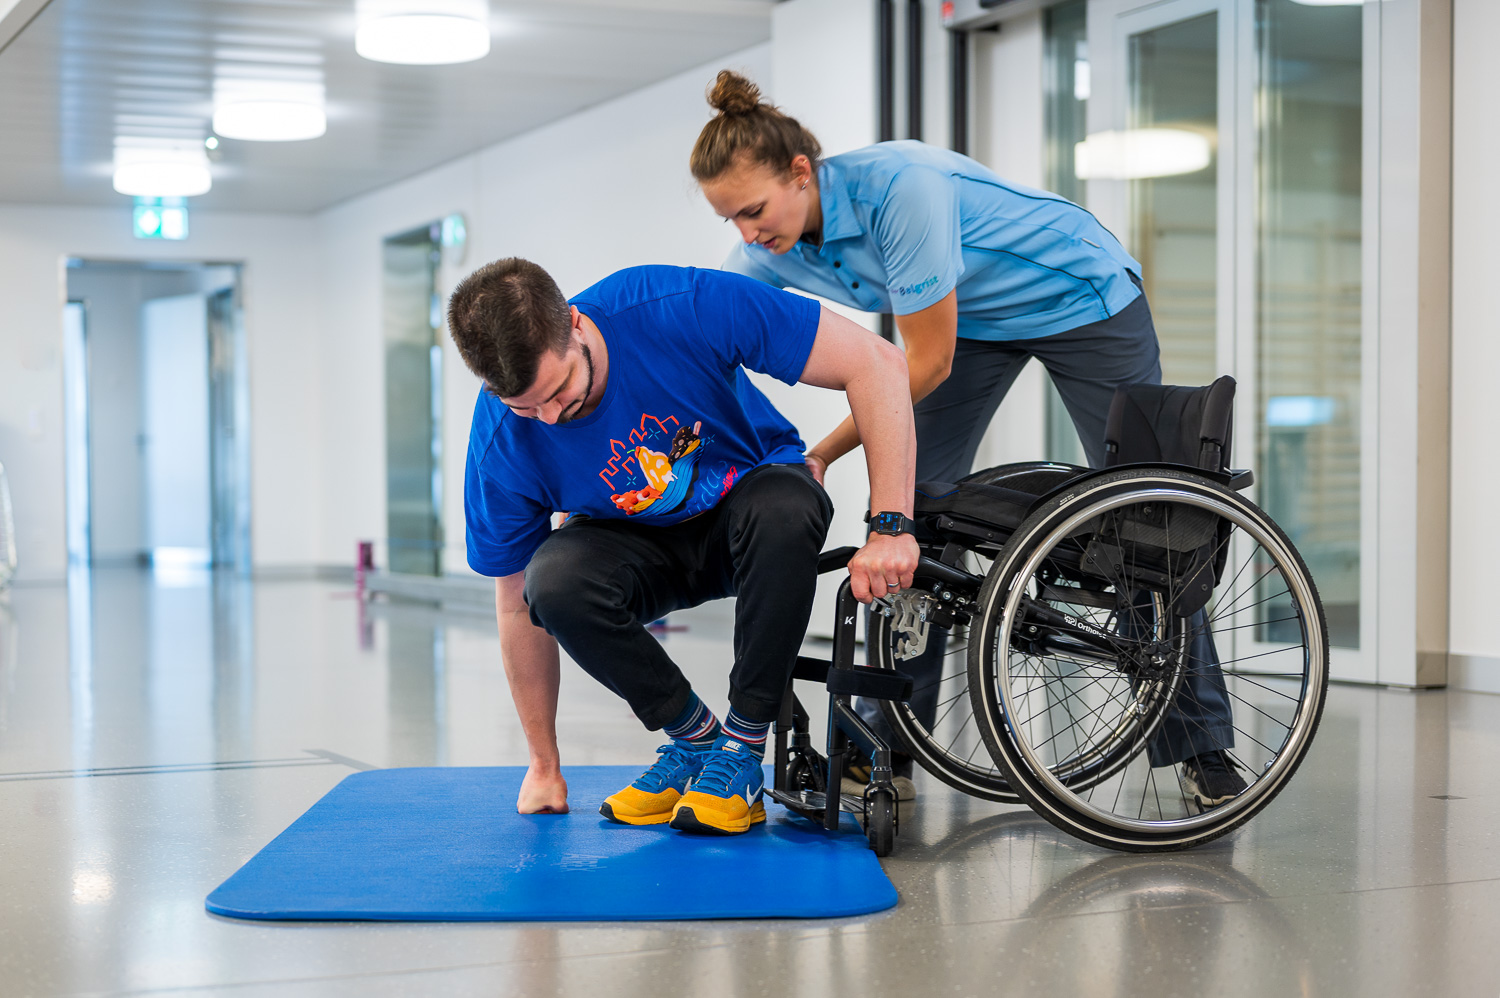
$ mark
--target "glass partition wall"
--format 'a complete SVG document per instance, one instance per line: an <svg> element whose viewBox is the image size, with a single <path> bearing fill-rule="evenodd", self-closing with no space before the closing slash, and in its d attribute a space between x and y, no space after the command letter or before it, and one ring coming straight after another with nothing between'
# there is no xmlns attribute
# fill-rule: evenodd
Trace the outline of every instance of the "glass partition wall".
<svg viewBox="0 0 1500 998"><path fill-rule="evenodd" d="M1165 382L1199 385L1229 373L1239 382L1235 463L1255 470L1254 498L1274 516L1301 550L1320 589L1328 614L1336 677L1374 678L1373 654L1361 654L1362 599L1373 487L1362 450L1368 421L1362 394L1366 332L1361 313L1364 83L1364 21L1372 14L1357 4L1314 4L1285 0L1089 0L1052 6L1044 19L1048 185L1095 212L1139 261L1162 347ZM1261 593L1261 624L1235 641L1276 643L1277 594ZM1048 415L1050 457L1069 461L1064 414L1054 396Z"/></svg>
<svg viewBox="0 0 1500 998"><path fill-rule="evenodd" d="M442 353L437 334L442 324L442 303L436 289L436 276L441 254L438 223L385 239L383 246L383 317L385 364L387 516L389 570L394 573L434 576L442 575L442 446L441 417Z"/></svg>
<svg viewBox="0 0 1500 998"><path fill-rule="evenodd" d="M1298 546L1321 591L1333 646L1356 648L1360 645L1361 427L1362 86L1361 13L1359 6L1310 6L1288 0L1258 0L1254 8L1258 71L1256 135L1256 469L1262 481L1258 499ZM1284 615L1268 611L1266 620Z"/></svg>

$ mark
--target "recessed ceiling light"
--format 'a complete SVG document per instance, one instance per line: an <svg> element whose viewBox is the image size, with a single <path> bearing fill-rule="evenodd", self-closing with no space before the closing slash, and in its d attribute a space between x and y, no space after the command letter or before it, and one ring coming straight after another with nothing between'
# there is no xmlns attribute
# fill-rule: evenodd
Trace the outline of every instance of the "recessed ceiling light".
<svg viewBox="0 0 1500 998"><path fill-rule="evenodd" d="M212 186L212 177L206 152L201 141L189 142L169 142L119 137L116 141L114 157L113 187L118 193L140 197L187 197L205 194Z"/></svg>
<svg viewBox="0 0 1500 998"><path fill-rule="evenodd" d="M444 0L419 4L397 0L362 0L357 7L356 50L362 57L375 61L400 64L450 64L476 60L488 54L491 47L487 4L482 0Z"/></svg>
<svg viewBox="0 0 1500 998"><path fill-rule="evenodd" d="M321 107L310 103L279 100L244 100L220 105L215 109L212 121L213 129L218 135L229 138L257 141L298 141L319 137L326 132L326 115Z"/></svg>

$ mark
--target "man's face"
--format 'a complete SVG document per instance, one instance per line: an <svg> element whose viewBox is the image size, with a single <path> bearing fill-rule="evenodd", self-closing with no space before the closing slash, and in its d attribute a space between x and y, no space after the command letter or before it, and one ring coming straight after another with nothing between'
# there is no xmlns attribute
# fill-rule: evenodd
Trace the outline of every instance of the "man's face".
<svg viewBox="0 0 1500 998"><path fill-rule="evenodd" d="M594 388L594 369L592 357L576 326L567 351L563 355L545 350L538 362L537 375L530 389L518 396L500 399L504 404L519 416L541 420L550 425L566 423L582 415Z"/></svg>

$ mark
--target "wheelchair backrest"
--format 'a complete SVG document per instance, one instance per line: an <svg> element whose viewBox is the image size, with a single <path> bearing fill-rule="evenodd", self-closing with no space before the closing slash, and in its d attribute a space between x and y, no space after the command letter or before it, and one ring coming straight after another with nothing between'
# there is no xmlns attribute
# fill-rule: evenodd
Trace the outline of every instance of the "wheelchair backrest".
<svg viewBox="0 0 1500 998"><path fill-rule="evenodd" d="M1227 471L1231 449L1232 406L1236 382L1232 377L1224 376L1205 387L1136 384L1117 387L1105 427L1106 468L1122 464L1166 462L1217 472Z"/></svg>

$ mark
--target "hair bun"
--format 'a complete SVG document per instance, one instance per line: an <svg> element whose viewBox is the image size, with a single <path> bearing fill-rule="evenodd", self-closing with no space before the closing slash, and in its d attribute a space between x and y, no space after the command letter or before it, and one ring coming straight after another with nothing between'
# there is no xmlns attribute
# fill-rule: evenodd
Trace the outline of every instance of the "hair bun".
<svg viewBox="0 0 1500 998"><path fill-rule="evenodd" d="M752 114L761 105L761 97L759 89L751 80L730 70L721 70L712 86L708 95L708 103L718 111L728 116Z"/></svg>

